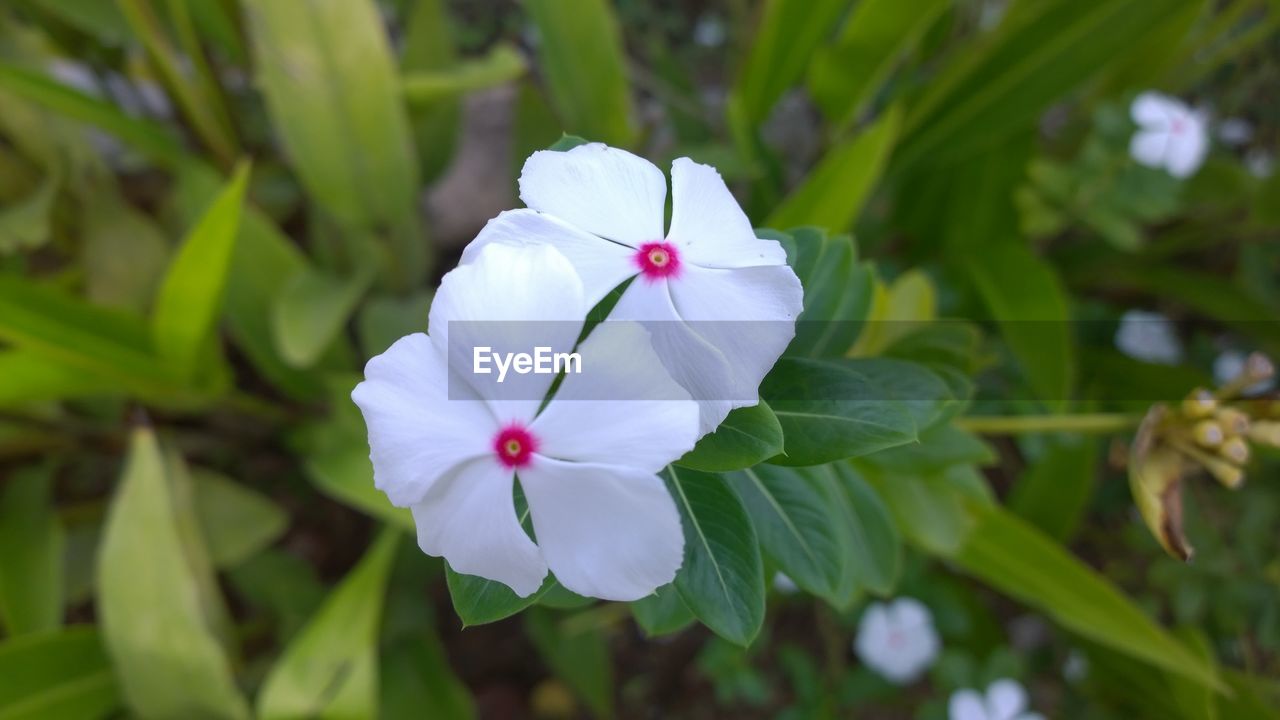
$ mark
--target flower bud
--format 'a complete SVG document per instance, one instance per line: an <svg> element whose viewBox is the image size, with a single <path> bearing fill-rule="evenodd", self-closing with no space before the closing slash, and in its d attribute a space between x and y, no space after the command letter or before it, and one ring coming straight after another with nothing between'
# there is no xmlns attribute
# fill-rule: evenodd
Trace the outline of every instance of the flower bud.
<svg viewBox="0 0 1280 720"><path fill-rule="evenodd" d="M1222 426L1215 420L1208 419L1197 422L1193 429L1193 436L1196 443L1204 447L1215 448L1222 444L1226 437Z"/></svg>
<svg viewBox="0 0 1280 720"><path fill-rule="evenodd" d="M1275 366L1269 358L1261 353L1255 352L1249 355L1245 361L1244 374L1248 379L1251 384L1268 380L1272 378L1275 374Z"/></svg>
<svg viewBox="0 0 1280 720"><path fill-rule="evenodd" d="M1220 455L1236 465L1241 466L1248 462L1250 453L1247 443L1241 437L1232 437L1225 441L1219 449Z"/></svg>
<svg viewBox="0 0 1280 720"><path fill-rule="evenodd" d="M1280 448L1280 421L1261 421L1252 423L1248 431L1248 438L1254 442Z"/></svg>
<svg viewBox="0 0 1280 720"><path fill-rule="evenodd" d="M1216 457L1209 456L1199 459L1204 468L1211 474L1223 485L1229 489L1238 489L1244 482L1244 471L1236 465Z"/></svg>
<svg viewBox="0 0 1280 720"><path fill-rule="evenodd" d="M1234 408L1225 407L1218 410L1215 417L1218 422L1227 435L1236 437L1245 435L1248 431L1250 423L1248 415Z"/></svg>
<svg viewBox="0 0 1280 720"><path fill-rule="evenodd" d="M1182 402L1181 409L1183 414L1190 419L1201 419L1212 415L1217 407L1217 403L1212 393L1202 388L1197 388Z"/></svg>

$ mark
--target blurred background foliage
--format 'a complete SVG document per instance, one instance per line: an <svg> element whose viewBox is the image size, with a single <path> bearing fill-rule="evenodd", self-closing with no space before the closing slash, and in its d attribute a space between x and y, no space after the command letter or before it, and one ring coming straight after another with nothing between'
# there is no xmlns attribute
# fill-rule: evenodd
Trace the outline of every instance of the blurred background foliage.
<svg viewBox="0 0 1280 720"><path fill-rule="evenodd" d="M1042 418L1081 412L1137 413L1211 383L1213 358L1225 350L1280 352L1280 175L1271 171L1280 130L1280 4L1273 0L473 0L6 0L0 17L0 718L626 716L943 717L949 692L1012 676L1029 686L1035 708L1053 717L1275 718L1280 685L1280 496L1276 453L1258 448L1236 493L1189 478L1184 522L1199 554L1191 565L1167 557L1137 516L1124 476L1125 434L986 431L956 413ZM514 604L416 552L410 518L373 489L363 424L347 396L365 359L425 324L433 286L488 217L512 206L522 159L568 134L632 149L662 165L683 154L719 167L757 226L777 228L806 287L806 320L901 321L820 333L805 328L764 389L811 378L807 357L855 356L859 368L940 399L918 443L883 449L764 410L734 419L759 431L758 460L786 450L811 468L743 464L709 446L670 473L740 532L723 562L737 563L747 611L735 614L685 581L631 607L583 600L552 584L532 601ZM866 598L901 593L922 599L932 610L946 649L924 683L897 689L852 659L848 643ZM1250 128L1218 139L1196 176L1182 181L1129 159L1129 101L1153 87ZM1119 353L1112 341L1120 314L1137 307L1171 317L1187 352L1174 364L1148 363ZM803 541L828 549L816 563L797 556L777 529L797 517ZM806 592L784 593L766 581L782 568Z"/></svg>

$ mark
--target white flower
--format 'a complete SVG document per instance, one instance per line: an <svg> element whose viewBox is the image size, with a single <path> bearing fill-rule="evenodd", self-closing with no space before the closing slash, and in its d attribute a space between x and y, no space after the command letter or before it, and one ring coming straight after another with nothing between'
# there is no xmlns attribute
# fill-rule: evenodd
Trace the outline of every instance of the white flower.
<svg viewBox="0 0 1280 720"><path fill-rule="evenodd" d="M1154 92L1143 92L1133 102L1130 109L1132 119L1140 127L1130 141L1130 152L1135 161L1145 166L1165 169L1176 178L1185 178L1194 174L1204 161L1209 146L1206 115L1202 112L1194 111L1180 101Z"/></svg>
<svg viewBox="0 0 1280 720"><path fill-rule="evenodd" d="M499 352L534 342L557 351L572 350L590 306L573 266L553 247L517 248L496 246L444 277L430 311L430 334L407 335L366 365L366 378L352 393L368 424L375 483L395 505L412 509L422 551L445 558L456 571L502 582L522 597L537 591L549 568L563 586L581 595L623 601L640 599L673 579L684 557L680 515L662 480L655 473L692 447L697 436L698 408L662 368L642 327L634 323L603 323L578 348L582 373L569 373L545 408L538 410L554 375L526 374L502 383L482 382L472 372L467 349L487 345ZM538 544L523 531L513 497L513 482L518 475Z"/></svg>
<svg viewBox="0 0 1280 720"><path fill-rule="evenodd" d="M987 688L985 697L974 689L966 689L958 691L952 695L949 701L949 720L1044 720L1042 715L1027 711L1028 699L1024 688L1013 680L1001 679L993 683Z"/></svg>
<svg viewBox="0 0 1280 720"><path fill-rule="evenodd" d="M1135 359L1151 363L1171 365L1179 363L1182 357L1182 348L1173 324L1167 317L1160 313L1137 310L1129 310L1122 315L1115 338L1115 344L1120 351Z"/></svg>
<svg viewBox="0 0 1280 720"><path fill-rule="evenodd" d="M873 602L864 612L860 621L854 647L860 659L877 672L897 684L906 684L915 681L936 659L941 645L928 609L914 598L903 597L886 604Z"/></svg>
<svg viewBox="0 0 1280 720"><path fill-rule="evenodd" d="M1235 380L1245 372L1248 359L1247 353L1234 349L1228 349L1219 354L1214 360L1213 369L1214 379L1218 385L1225 385ZM1243 395L1258 395L1268 392L1275 387L1275 378L1270 378L1253 384L1243 389Z"/></svg>
<svg viewBox="0 0 1280 720"><path fill-rule="evenodd" d="M1273 174L1275 162L1273 156L1266 151L1259 148L1255 148L1246 153L1244 160L1246 168L1250 174L1259 179L1267 179Z"/></svg>
<svg viewBox="0 0 1280 720"><path fill-rule="evenodd" d="M1219 139L1226 144L1236 146L1247 144L1252 140L1254 133L1252 125L1246 120L1239 118L1227 118L1219 125L1217 133Z"/></svg>
<svg viewBox="0 0 1280 720"><path fill-rule="evenodd" d="M802 287L777 241L757 239L750 223L716 170L681 157L672 166L672 220L664 233L666 182L662 172L650 162L625 151L593 142L565 152L539 151L526 160L520 179L521 197L530 208L505 212L490 222L463 254L462 262L471 262L487 244L552 244L563 252L583 278L588 304L595 304L622 283L634 278L610 313L610 319L642 321L653 335L655 348L671 375L702 405L701 433L715 429L732 408L755 405L759 384L794 336L794 322L802 307Z"/></svg>
<svg viewBox="0 0 1280 720"><path fill-rule="evenodd" d="M789 595L797 593L800 590L793 580L788 576L780 572L776 572L773 578L772 585L775 590L783 594Z"/></svg>

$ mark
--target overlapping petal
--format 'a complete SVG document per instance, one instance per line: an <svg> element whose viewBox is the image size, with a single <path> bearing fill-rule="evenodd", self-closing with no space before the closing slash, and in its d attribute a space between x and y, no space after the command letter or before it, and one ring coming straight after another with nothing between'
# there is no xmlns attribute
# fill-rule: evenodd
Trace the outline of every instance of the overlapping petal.
<svg viewBox="0 0 1280 720"><path fill-rule="evenodd" d="M733 268L766 265L784 265L786 261L785 251L776 241L757 238L749 220L714 167L694 162L687 158L679 158L672 163L672 219L667 239L679 249L687 262L711 268Z"/></svg>
<svg viewBox="0 0 1280 720"><path fill-rule="evenodd" d="M1130 140L1130 154L1136 161L1145 166L1159 168L1164 166L1166 151L1170 142L1170 133L1164 129L1144 129L1135 133Z"/></svg>
<svg viewBox="0 0 1280 720"><path fill-rule="evenodd" d="M1159 129L1167 129L1181 104L1162 94L1149 91L1138 95L1130 106L1130 113L1133 121L1141 126Z"/></svg>

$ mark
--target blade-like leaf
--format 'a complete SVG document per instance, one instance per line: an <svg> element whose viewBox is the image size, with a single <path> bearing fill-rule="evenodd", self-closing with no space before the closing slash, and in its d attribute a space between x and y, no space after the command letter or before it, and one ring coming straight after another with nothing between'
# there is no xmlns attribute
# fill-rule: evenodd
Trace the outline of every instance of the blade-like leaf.
<svg viewBox="0 0 1280 720"><path fill-rule="evenodd" d="M282 509L260 493L215 472L196 468L192 473L193 502L202 533L206 540L210 560L218 568L231 568L243 562L278 539L286 529L288 517Z"/></svg>
<svg viewBox="0 0 1280 720"><path fill-rule="evenodd" d="M781 426L776 416L763 400L756 405L733 410L716 430L700 439L695 447L678 460L676 464L696 470L711 472L724 472L750 467L783 452L783 436Z"/></svg>
<svg viewBox="0 0 1280 720"><path fill-rule="evenodd" d="M280 355L294 367L305 368L314 364L342 331L373 278L372 272L361 272L343 279L321 271L306 269L286 281L272 308L272 328Z"/></svg>
<svg viewBox="0 0 1280 720"><path fill-rule="evenodd" d="M680 512L685 538L685 557L674 583L681 598L690 611L713 631L725 639L742 646L749 645L757 635L764 620L765 596L763 569L756 533L742 503L720 476L669 466L663 475Z"/></svg>
<svg viewBox="0 0 1280 720"><path fill-rule="evenodd" d="M497 45L484 58L455 64L449 67L428 71L423 70L406 72L402 78L402 90L406 100L412 103L434 103L474 91L504 84L520 78L526 71L525 58L515 49L508 45Z"/></svg>
<svg viewBox="0 0 1280 720"><path fill-rule="evenodd" d="M10 639L0 645L0 699L0 717L4 720L43 720L49 718L85 720L110 716L120 706L120 693L97 629L88 625L71 627L55 632Z"/></svg>
<svg viewBox="0 0 1280 720"><path fill-rule="evenodd" d="M64 534L53 505L51 473L49 467L33 467L14 472L0 489L0 546L9 550L0 554L0 619L9 637L53 630L61 626L63 614L63 562Z"/></svg>

